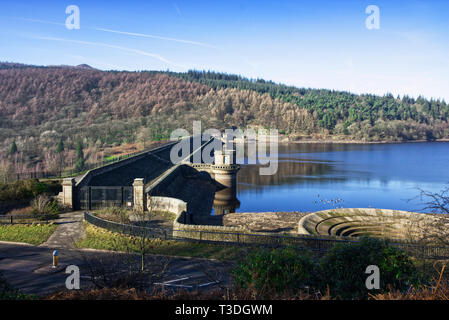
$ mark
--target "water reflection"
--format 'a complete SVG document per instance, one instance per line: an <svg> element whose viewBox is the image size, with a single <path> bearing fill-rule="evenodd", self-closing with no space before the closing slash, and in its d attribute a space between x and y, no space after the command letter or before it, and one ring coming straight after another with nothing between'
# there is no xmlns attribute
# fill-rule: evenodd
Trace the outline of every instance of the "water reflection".
<svg viewBox="0 0 449 320"><path fill-rule="evenodd" d="M218 216L216 215L221 215L230 213L234 213L240 206L240 202L237 198L237 192L236 188L225 188L215 192L215 195L213 203L213 215Z"/></svg>
<svg viewBox="0 0 449 320"><path fill-rule="evenodd" d="M243 165L238 174L237 196L241 203L234 209L239 212L288 211L313 211L330 208L316 205L318 195L328 199L341 198L345 199L345 207L372 207L419 211L421 204L407 200L414 198L418 193L418 187L434 192L441 190L449 181L449 171L446 167L449 163L449 142L439 143L377 144L368 145L356 144L288 144L279 145L278 171L275 175L263 176L259 174L259 165Z"/></svg>
<svg viewBox="0 0 449 320"><path fill-rule="evenodd" d="M239 190L256 189L261 189L265 186L280 185L296 184L298 179L309 180L314 180L318 177L324 177L331 174L335 170L330 162L324 162L305 160L300 159L296 160L279 159L278 164L278 169L276 175L260 175L259 173L260 165L243 165L238 174L238 180Z"/></svg>

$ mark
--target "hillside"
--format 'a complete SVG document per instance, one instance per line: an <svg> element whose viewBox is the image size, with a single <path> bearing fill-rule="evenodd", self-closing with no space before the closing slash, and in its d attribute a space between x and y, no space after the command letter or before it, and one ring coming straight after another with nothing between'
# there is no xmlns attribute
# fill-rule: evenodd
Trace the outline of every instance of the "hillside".
<svg viewBox="0 0 449 320"><path fill-rule="evenodd" d="M243 128L254 125L277 129L293 138L308 137L317 139L337 136L342 139L353 139L369 141L389 140L396 141L449 137L449 105L442 101L408 98L397 99L392 96L355 95L344 92L289 87L262 80L249 80L239 76L216 73L191 71L186 73L156 72L103 72L84 65L76 67L61 66L49 67L40 67L11 63L0 63L0 181L2 171L55 170L63 164L64 168L74 167L80 155L75 149L80 140L83 149L82 156L88 162L95 162L102 159L104 148L137 142L142 148L145 141L167 138L172 130L180 127L191 131L193 120L201 120L204 129L210 127L222 129L237 126ZM62 154L54 154L59 141L64 146ZM10 148L15 141L15 148Z"/></svg>
<svg viewBox="0 0 449 320"><path fill-rule="evenodd" d="M431 99L427 100L422 97L414 99L407 96L395 98L390 93L382 97L368 94L357 95L346 92L317 89L298 88L279 84L261 79L250 80L240 76L211 72L190 71L186 73L172 73L172 75L188 81L194 81L215 89L235 88L243 90L251 90L263 94L267 93L273 98L279 99L285 102L292 103L311 112L319 127L330 130L331 134L343 133L347 135L358 136L358 139L377 140L414 140L418 138L405 132L388 132L379 128L379 122L377 135L368 134L370 130L366 124L364 129L360 128L359 124L369 120L370 126L374 126L378 121L405 121L411 124L430 125L427 138L434 134L438 137L445 136L444 132L435 128L441 126L446 127L449 116L449 105L443 101Z"/></svg>

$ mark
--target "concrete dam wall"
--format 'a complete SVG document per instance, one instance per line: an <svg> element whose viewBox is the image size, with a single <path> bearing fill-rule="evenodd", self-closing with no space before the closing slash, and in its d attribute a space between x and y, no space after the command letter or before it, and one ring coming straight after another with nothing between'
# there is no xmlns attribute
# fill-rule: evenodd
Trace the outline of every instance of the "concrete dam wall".
<svg viewBox="0 0 449 320"><path fill-rule="evenodd" d="M214 200L215 190L226 188L227 184L235 184L235 176L239 166L232 164L214 164L192 163L194 159L202 157L192 157L201 151L214 140L203 141L201 145L194 146L193 141L194 137L184 139L190 143L190 150L182 150L184 154L178 155L182 161L174 165L171 160L171 152L179 149L172 149L176 142L154 149L116 163L92 170L77 179L65 179L63 183L63 191L59 196L62 204L77 209L86 209L90 210L99 206L118 205L124 206L145 207L147 196L161 196L178 198L188 203L189 212L194 212L198 216L207 216L211 211ZM215 157L215 161L221 161L220 157Z"/></svg>

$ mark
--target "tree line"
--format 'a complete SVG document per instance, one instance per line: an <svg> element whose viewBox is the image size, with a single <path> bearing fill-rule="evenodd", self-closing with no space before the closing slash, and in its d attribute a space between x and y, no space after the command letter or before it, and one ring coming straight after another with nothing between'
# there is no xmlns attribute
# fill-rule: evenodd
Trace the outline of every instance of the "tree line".
<svg viewBox="0 0 449 320"><path fill-rule="evenodd" d="M295 104L300 108L304 108L312 112L317 121L318 126L332 131L339 122L343 122L346 128L354 123L368 120L372 125L378 120L388 121L399 120L414 122L425 125L447 123L449 116L449 105L444 100L434 99L428 100L421 96L416 99L408 96L396 97L389 93L382 96L367 94L358 95L347 92L321 89L298 88L259 79L250 79L235 75L205 71L198 71L192 70L185 73L170 73L180 78L189 81L199 82L215 89L236 88L242 90L252 90L262 94L268 93L273 98Z"/></svg>
<svg viewBox="0 0 449 320"><path fill-rule="evenodd" d="M171 131L177 128L184 128L191 132L193 120L201 120L204 128L255 127L274 128L294 139L307 138L322 139L332 137L370 141L400 141L449 137L448 117L449 107L445 101L420 98L366 95L356 95L345 92L317 89L297 88L259 79L247 79L237 75L200 71L191 71L184 73L150 71L136 72L101 71L89 68L63 67L38 67L16 64L0 64L0 176L2 171L51 170L77 169L104 159L104 148L132 144L142 149L151 141L169 138Z"/></svg>

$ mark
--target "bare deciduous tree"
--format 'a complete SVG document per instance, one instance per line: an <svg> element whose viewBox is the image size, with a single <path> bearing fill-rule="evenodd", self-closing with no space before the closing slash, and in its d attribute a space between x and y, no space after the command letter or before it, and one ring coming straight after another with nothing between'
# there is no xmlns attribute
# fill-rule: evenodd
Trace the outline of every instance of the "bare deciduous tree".
<svg viewBox="0 0 449 320"><path fill-rule="evenodd" d="M138 209L133 210L133 214L135 218L137 224L141 226L139 229L140 236L135 239L135 243L138 249L138 251L141 257L141 272L145 271L146 265L145 267L146 256L151 248L152 247L151 240L153 238L160 235L157 229L152 228L148 227L151 220L157 213L158 201L154 198L150 197L147 203L146 208Z"/></svg>
<svg viewBox="0 0 449 320"><path fill-rule="evenodd" d="M0 160L0 182L7 182L11 179L11 175L13 172L13 167L11 163L8 159L4 159Z"/></svg>
<svg viewBox="0 0 449 320"><path fill-rule="evenodd" d="M421 189L419 198L424 204L422 211L433 214L426 219L426 223L421 225L422 233L422 237L421 241L424 241L428 243L434 243L446 245L449 245L449 185L438 192L431 192Z"/></svg>
<svg viewBox="0 0 449 320"><path fill-rule="evenodd" d="M435 193L430 192L420 189L420 197L422 201L425 201L425 206L424 210L429 211L433 213L438 213L449 214L449 186L447 186L440 191Z"/></svg>
<svg viewBox="0 0 449 320"><path fill-rule="evenodd" d="M41 194L32 200L31 205L34 210L38 213L40 214L45 213L51 201L51 199L49 196L42 194Z"/></svg>
<svg viewBox="0 0 449 320"><path fill-rule="evenodd" d="M110 208L105 208L103 212L110 211L109 215L115 217L114 220L121 223L123 227L122 231L119 230L122 236L111 237L110 243L115 253L110 252L104 255L96 257L89 256L81 252L84 263L87 267L91 282L98 288L134 288L140 290L147 290L154 286L154 283L160 280L166 275L171 259L166 257L152 256L148 256L152 246L151 241L154 235L154 230L146 226L155 213L155 203L151 201L148 205L148 210L137 210L129 211L123 208L116 207ZM125 236L129 231L130 221L134 221L135 228L133 230L135 235L129 237Z"/></svg>

